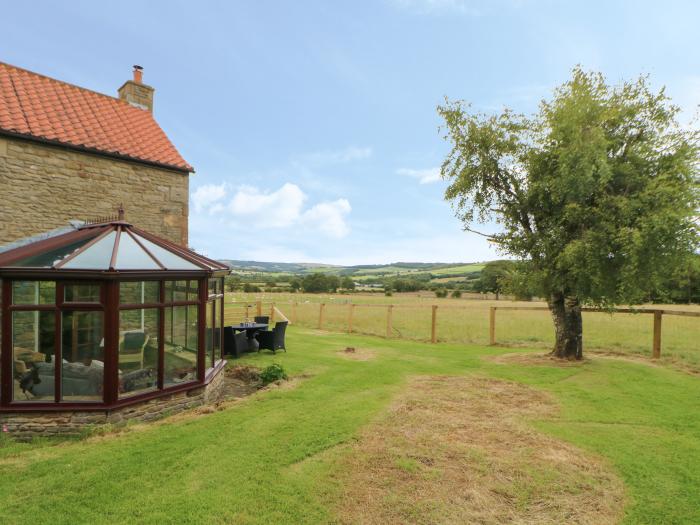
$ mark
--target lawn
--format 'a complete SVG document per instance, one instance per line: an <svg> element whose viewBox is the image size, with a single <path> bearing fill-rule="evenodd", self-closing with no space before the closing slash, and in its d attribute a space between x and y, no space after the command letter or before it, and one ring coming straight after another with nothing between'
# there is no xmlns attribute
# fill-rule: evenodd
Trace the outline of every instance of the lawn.
<svg viewBox="0 0 700 525"><path fill-rule="evenodd" d="M381 418L392 400L406 391L414 377L439 375L487 377L515 381L551 395L559 408L557 415L529 421L533 429L568 442L603 459L625 484L625 523L700 523L700 383L697 377L662 367L601 358L573 367L534 366L485 358L514 350L450 344L435 345L362 336L330 334L302 328L291 328L288 338L289 353L252 355L244 360L258 366L278 361L297 379L288 387L259 393L227 409L194 417L179 417L117 434L65 442L5 443L0 450L0 523L335 523L343 491L341 466L364 428ZM344 360L337 352L348 345L372 350L372 360Z"/></svg>

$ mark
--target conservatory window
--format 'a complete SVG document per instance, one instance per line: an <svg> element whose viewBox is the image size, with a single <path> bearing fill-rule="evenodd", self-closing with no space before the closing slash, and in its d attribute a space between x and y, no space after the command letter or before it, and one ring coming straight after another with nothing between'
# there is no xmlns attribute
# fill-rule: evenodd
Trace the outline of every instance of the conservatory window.
<svg viewBox="0 0 700 525"><path fill-rule="evenodd" d="M119 397L127 397L158 388L158 340L159 312L158 308L149 308L147 309L139 309L121 310L119 316L119 328L120 332L118 364L119 372Z"/></svg>
<svg viewBox="0 0 700 525"><path fill-rule="evenodd" d="M198 305L184 305L164 308L165 315L164 366L164 385L169 386L190 381L197 380L198 336Z"/></svg>
<svg viewBox="0 0 700 525"><path fill-rule="evenodd" d="M101 292L102 286L98 283L78 283L76 284L66 284L64 287L64 302L81 303L101 303Z"/></svg>
<svg viewBox="0 0 700 525"><path fill-rule="evenodd" d="M103 312L94 311L63 311L61 317L62 321L61 354L61 400L67 402L101 401L103 397L104 371L104 345Z"/></svg>
<svg viewBox="0 0 700 525"><path fill-rule="evenodd" d="M53 402L55 398L54 364L55 360L55 313L52 309L47 311L16 311L12 313L13 400L19 402Z"/></svg>
<svg viewBox="0 0 700 525"><path fill-rule="evenodd" d="M37 305L42 304L51 305L55 303L55 281L12 281L12 304L17 305Z"/></svg>
<svg viewBox="0 0 700 525"><path fill-rule="evenodd" d="M151 304L160 302L160 281L137 281L133 282L120 282L120 304Z"/></svg>

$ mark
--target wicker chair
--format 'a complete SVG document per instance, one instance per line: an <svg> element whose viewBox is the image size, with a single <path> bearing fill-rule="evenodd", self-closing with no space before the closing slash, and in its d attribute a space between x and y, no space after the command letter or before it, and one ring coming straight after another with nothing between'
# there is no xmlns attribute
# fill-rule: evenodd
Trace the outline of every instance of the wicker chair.
<svg viewBox="0 0 700 525"><path fill-rule="evenodd" d="M236 357L240 357L244 353L250 350L248 338L245 331L235 332L232 327L224 327L224 346L225 354L231 355Z"/></svg>
<svg viewBox="0 0 700 525"><path fill-rule="evenodd" d="M285 343L285 333L288 322L284 321L285 322L277 322L272 330L261 331L257 332L256 337L259 344L258 352L263 349L270 349L274 353L278 350L286 350Z"/></svg>
<svg viewBox="0 0 700 525"><path fill-rule="evenodd" d="M269 321L270 317L268 316L255 316L254 319L255 323L262 324L269 324Z"/></svg>
<svg viewBox="0 0 700 525"><path fill-rule="evenodd" d="M120 341L119 358L119 365L120 367L126 364L132 365L133 364L140 369L144 369L144 356L146 347L150 341L150 336L139 330L127 331L122 334L122 340Z"/></svg>

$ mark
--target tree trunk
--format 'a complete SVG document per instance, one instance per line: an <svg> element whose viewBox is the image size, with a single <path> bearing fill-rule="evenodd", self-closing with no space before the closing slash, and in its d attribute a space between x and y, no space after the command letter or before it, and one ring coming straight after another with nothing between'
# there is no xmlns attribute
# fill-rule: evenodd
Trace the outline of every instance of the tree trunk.
<svg viewBox="0 0 700 525"><path fill-rule="evenodd" d="M578 360L582 359L582 322L581 307L577 297L568 297L561 293L557 292L552 294L548 302L549 308L552 314L555 330L555 346L551 354L559 358L573 360Z"/></svg>

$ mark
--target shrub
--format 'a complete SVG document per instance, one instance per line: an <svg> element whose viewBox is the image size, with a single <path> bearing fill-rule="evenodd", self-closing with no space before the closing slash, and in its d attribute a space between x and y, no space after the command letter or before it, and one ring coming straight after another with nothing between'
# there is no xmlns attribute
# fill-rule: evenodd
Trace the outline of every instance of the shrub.
<svg viewBox="0 0 700 525"><path fill-rule="evenodd" d="M447 293L448 293L446 289L436 289L435 292L436 297L440 298L444 298L447 297Z"/></svg>
<svg viewBox="0 0 700 525"><path fill-rule="evenodd" d="M286 380L288 377L285 371L281 365L274 363L264 368L260 373L260 379L264 385L281 380Z"/></svg>
<svg viewBox="0 0 700 525"><path fill-rule="evenodd" d="M451 297L454 298L461 298L462 294L463 293L459 290L455 290L451 293Z"/></svg>

